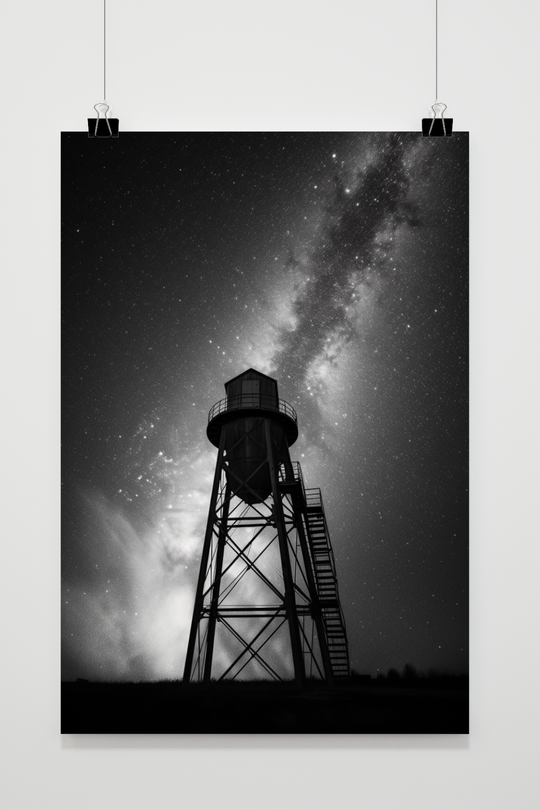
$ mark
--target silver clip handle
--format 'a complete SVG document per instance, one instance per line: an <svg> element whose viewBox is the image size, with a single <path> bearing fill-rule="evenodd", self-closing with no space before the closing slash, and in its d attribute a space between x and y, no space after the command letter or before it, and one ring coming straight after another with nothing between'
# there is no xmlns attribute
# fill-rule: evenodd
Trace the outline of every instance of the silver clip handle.
<svg viewBox="0 0 540 810"><path fill-rule="evenodd" d="M99 122L100 118L100 110L97 108L105 107L105 110L103 111L105 120L111 137L112 137L112 132L110 124L108 118L107 113L111 108L105 101L104 102L100 102L94 105L94 110L95 108L97 114L95 130L94 136L97 137L98 127Z"/></svg>
<svg viewBox="0 0 540 810"><path fill-rule="evenodd" d="M428 135L430 135L436 118L437 118L437 112L440 112L440 116L442 123L443 128L444 136L446 136L446 129L444 119L444 112L447 108L447 105L441 102L435 102L430 108L433 112L433 118L430 127ZM438 111L434 108L440 108Z"/></svg>

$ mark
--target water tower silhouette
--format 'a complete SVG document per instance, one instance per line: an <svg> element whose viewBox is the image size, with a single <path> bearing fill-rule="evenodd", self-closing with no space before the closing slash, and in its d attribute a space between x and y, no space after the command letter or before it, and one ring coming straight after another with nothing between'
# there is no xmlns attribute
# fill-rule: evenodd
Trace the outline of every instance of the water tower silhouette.
<svg viewBox="0 0 540 810"><path fill-rule="evenodd" d="M217 459L184 671L184 681L268 677L281 681L294 677L298 686L303 688L307 676L323 679L328 683L350 674L345 624L338 594L336 571L320 490L305 487L299 463L290 460L289 448L298 438L297 414L291 406L278 397L277 381L251 368L225 384L226 397L215 404L208 415L207 437L218 449Z"/></svg>

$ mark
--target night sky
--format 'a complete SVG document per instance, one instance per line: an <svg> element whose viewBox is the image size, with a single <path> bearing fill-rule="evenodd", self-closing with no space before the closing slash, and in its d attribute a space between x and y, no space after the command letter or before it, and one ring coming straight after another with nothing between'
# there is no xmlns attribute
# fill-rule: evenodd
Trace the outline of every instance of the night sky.
<svg viewBox="0 0 540 810"><path fill-rule="evenodd" d="M63 459L62 590L62 678L154 679L181 678L217 450L206 439L207 412L224 394L224 383L251 366L277 379L280 396L296 408L301 434L290 455L301 462L307 486L321 487L333 545L354 670L374 674L411 663L420 671L466 672L468 668L468 134L430 140L415 133L121 133L118 140L94 140L81 133L62 135L62 275L63 279L62 422ZM181 510L173 527L165 516L169 506Z"/></svg>

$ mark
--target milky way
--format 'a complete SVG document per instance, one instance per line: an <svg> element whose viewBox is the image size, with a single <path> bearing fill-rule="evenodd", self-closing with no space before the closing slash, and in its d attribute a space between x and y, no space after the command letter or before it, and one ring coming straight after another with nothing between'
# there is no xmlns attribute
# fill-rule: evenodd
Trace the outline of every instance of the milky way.
<svg viewBox="0 0 540 810"><path fill-rule="evenodd" d="M63 677L144 678L180 677L216 455L204 432L209 408L224 395L223 382L251 366L278 379L280 395L298 410L300 434L291 456L300 460L309 486L321 486L333 543L354 669L374 673L411 663L421 670L467 671L468 665L467 325L468 225L468 136L426 140L416 134L262 133L122 134L117 141L98 141L73 133L62 136L63 412L63 534L62 539Z"/></svg>

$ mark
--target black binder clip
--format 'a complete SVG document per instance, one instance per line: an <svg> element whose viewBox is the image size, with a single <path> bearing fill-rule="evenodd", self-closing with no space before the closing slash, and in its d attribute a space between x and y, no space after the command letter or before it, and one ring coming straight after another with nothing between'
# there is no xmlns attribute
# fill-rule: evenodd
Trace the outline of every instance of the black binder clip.
<svg viewBox="0 0 540 810"><path fill-rule="evenodd" d="M433 112L433 118L422 118L422 133L424 137L452 137L453 119L444 119L443 114L447 107L444 103L436 102L430 108Z"/></svg>
<svg viewBox="0 0 540 810"><path fill-rule="evenodd" d="M88 118L88 138L118 138L119 126L119 119L115 118L109 119L107 113L111 108L105 101L93 105L97 113L97 118ZM100 118L100 112L102 112L104 117Z"/></svg>

